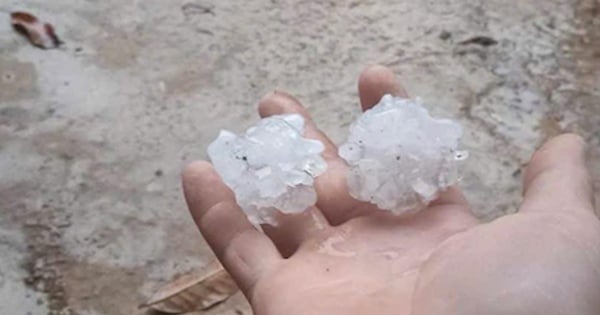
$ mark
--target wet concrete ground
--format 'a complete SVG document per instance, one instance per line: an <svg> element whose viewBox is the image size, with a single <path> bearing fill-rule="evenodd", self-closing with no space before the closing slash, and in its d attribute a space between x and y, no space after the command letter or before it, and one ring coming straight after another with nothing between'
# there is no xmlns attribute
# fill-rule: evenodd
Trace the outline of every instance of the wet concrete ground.
<svg viewBox="0 0 600 315"><path fill-rule="evenodd" d="M600 3L596 0L519 0L361 1L240 0L222 1L176 0L32 1L4 0L0 5L0 314L143 314L135 308L159 285L178 274L213 259L190 219L181 196L179 170L191 160L205 158L205 148L222 127L240 131L256 120L255 104L262 95L276 88L292 92L306 104L320 126L338 143L343 140L350 122L359 114L356 87L357 74L367 63L378 62L392 67L412 95L424 98L435 115L457 118L466 126L465 146L472 152L462 184L477 213L484 221L515 211L519 202L521 173L535 147L547 138L564 131L578 131L589 142L589 156L595 182L600 185ZM26 10L52 22L65 43L61 49L44 51L31 46L10 28L9 11ZM250 314L240 296L210 312L214 314ZM493 38L497 43L459 44L478 35Z"/></svg>

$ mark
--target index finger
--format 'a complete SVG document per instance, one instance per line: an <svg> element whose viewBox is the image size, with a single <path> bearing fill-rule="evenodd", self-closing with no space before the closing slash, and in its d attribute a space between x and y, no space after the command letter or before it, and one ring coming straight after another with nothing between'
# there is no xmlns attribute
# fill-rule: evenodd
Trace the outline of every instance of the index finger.
<svg viewBox="0 0 600 315"><path fill-rule="evenodd" d="M262 274L282 258L268 237L256 229L249 221L236 202L233 193L223 182L210 163L203 161L191 163L183 172L183 185L185 197L190 211L200 231L215 254L243 291L247 294Z"/></svg>

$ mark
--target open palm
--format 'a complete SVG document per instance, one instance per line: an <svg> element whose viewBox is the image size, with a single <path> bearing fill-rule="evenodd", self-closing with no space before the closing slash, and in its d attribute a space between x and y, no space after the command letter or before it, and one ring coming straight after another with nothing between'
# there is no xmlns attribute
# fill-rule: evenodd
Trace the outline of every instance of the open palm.
<svg viewBox="0 0 600 315"><path fill-rule="evenodd" d="M263 98L258 109L262 117L287 113L299 113L307 119L306 136L324 142L326 149L323 155L328 163L328 171L315 182L319 198L316 207L300 215L281 216L279 226L264 226L264 234L253 227L236 204L232 193L222 182L208 162L196 162L185 169L183 182L186 200L198 227L217 256L234 278L250 302L256 315L287 314L291 315L334 314L411 314L415 315L468 314L569 314L600 314L600 223L594 213L591 190L583 156L583 142L575 135L564 135L550 141L534 155L526 173L524 200L519 213L485 224L478 223L462 194L456 187L447 191L427 209L411 216L397 217L354 199L348 194L345 178L347 167L337 155L337 148L314 124L306 110L291 96L277 92ZM363 110L372 107L385 93L407 96L388 68L373 66L364 71L359 80L359 90Z"/></svg>

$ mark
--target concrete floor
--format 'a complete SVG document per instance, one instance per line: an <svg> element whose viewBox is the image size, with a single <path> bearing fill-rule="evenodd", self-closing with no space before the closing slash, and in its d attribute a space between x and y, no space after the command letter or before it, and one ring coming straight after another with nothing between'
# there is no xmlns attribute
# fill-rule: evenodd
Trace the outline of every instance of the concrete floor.
<svg viewBox="0 0 600 315"><path fill-rule="evenodd" d="M600 182L600 6L598 0L422 0L343 0L313 1L291 0L222 1L180 0L31 1L3 0L0 7L0 314L143 314L135 308L158 286L173 276L213 259L190 219L181 196L178 172L188 161L205 158L205 148L222 127L240 131L256 120L255 102L268 91L279 88L295 94L307 105L319 124L338 143L343 140L350 122L359 114L355 85L358 72L369 62L379 62L394 68L412 95L423 97L435 115L458 118L466 127L465 147L473 152L462 183L478 215L486 220L515 211L519 201L521 169L541 140L565 130L578 131L589 141L589 156L596 183ZM33 47L11 30L8 12L25 9L54 24L65 44L61 49L44 51ZM251 314L241 297L237 297L209 314ZM499 44L488 47L458 43L478 35L493 37Z"/></svg>

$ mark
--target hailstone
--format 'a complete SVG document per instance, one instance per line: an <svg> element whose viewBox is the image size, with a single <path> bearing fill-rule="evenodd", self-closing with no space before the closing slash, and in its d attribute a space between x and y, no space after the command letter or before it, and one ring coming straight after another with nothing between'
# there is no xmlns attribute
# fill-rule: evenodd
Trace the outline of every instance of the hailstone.
<svg viewBox="0 0 600 315"><path fill-rule="evenodd" d="M217 139L208 146L208 153L215 169L225 183L234 193L237 202L253 224L277 224L275 217L278 211L289 214L302 212L316 203L317 197L314 187L314 178L325 172L327 165L321 156L325 146L319 141L303 138L304 118L297 114L272 116L261 120L242 135L237 135L228 131L221 131Z"/></svg>
<svg viewBox="0 0 600 315"><path fill-rule="evenodd" d="M339 155L346 161L350 168L346 178L350 193L356 199L373 203L383 210L388 210L396 214L418 211L437 198L440 192L458 182L458 163L467 157L467 151L458 151L459 141L462 135L462 129L459 124L447 119L433 119L422 105L420 99L413 100L385 95L377 105L363 114L351 125L349 139L339 149Z"/></svg>

